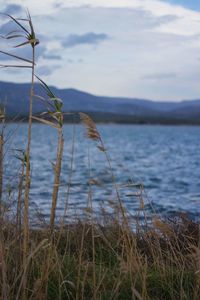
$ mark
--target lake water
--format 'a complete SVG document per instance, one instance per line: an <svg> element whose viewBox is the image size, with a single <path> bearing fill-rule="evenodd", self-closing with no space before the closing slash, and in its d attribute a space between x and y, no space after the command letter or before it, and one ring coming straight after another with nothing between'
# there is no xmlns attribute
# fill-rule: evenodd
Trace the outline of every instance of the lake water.
<svg viewBox="0 0 200 300"><path fill-rule="evenodd" d="M141 202L138 196L140 190L129 183L142 183L144 187L143 195L145 206L148 212L152 204L155 211L163 215L172 215L177 212L187 212L192 218L198 218L200 211L200 127L184 126L113 125L97 125L100 132L111 161L112 168L121 198L127 208L133 215L140 211ZM86 208L88 201L92 199L93 207L96 213L102 206L112 213L110 205L116 202L116 191L113 185L111 172L103 152L99 151L94 141L88 140L85 136L85 128L81 125L64 125L64 132L65 145L60 189L57 212L58 217L63 214L66 203L68 203L68 215L78 214ZM31 156L32 176L30 200L33 211L39 210L45 217L49 216L53 178L52 164L55 160L56 155L57 133L55 129L39 124L33 124ZM11 190L15 199L15 192L18 182L18 175L20 171L20 161L15 158L16 153L15 149L25 149L26 144L27 124L9 124L6 130L7 137L5 161L5 188Z"/></svg>

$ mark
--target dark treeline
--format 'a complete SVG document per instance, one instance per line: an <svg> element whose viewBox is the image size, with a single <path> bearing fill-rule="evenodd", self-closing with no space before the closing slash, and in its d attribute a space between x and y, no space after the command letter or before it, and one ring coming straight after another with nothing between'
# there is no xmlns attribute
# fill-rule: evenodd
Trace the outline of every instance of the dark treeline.
<svg viewBox="0 0 200 300"><path fill-rule="evenodd" d="M141 116L137 116L123 115L124 114L119 115L103 112L83 112L88 114L96 123L107 123L126 124L130 124L159 125L200 125L200 118L177 118L173 117L171 118L162 116L160 117ZM79 113L75 112L68 112L64 117L64 122L67 123L78 123L82 122L80 120ZM28 120L27 116L20 115L12 116L6 118L8 122L27 122Z"/></svg>

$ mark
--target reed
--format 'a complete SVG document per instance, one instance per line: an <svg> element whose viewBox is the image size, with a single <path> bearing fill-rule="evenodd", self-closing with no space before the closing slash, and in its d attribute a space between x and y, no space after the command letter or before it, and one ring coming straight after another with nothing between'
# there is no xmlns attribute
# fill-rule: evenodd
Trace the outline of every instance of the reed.
<svg viewBox="0 0 200 300"><path fill-rule="evenodd" d="M2 51L0 52L7 56L14 58L22 62L28 63L30 65L1 65L2 67L9 68L13 67L16 68L31 68L31 81L29 103L29 113L28 130L28 134L26 152L26 158L25 183L24 211L23 228L23 260L24 270L26 267L26 262L28 254L29 236L29 202L30 180L30 160L31 140L32 118L33 101L34 91L34 81L35 59L35 47L39 44L39 40L36 37L31 17L27 10L27 19L15 19L12 15L6 14L9 19L14 22L17 27L17 30L10 32L3 37L8 40L24 39L23 41L15 46L15 48L23 47L29 45L32 50L32 56L31 60L6 52ZM24 292L26 288L26 276L24 276ZM22 23L28 24L28 28Z"/></svg>
<svg viewBox="0 0 200 300"><path fill-rule="evenodd" d="M5 110L3 106L2 106L0 110L0 118L1 124L0 141L0 217L1 219L2 206L2 202L3 184L3 166L4 148L4 139L5 121Z"/></svg>

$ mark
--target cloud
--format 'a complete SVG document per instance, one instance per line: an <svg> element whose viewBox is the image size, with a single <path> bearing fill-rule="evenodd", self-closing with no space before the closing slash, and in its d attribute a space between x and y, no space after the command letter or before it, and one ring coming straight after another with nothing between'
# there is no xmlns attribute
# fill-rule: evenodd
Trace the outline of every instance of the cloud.
<svg viewBox="0 0 200 300"><path fill-rule="evenodd" d="M20 30L20 29L15 22L14 22L10 20L8 21L2 25L1 24L0 30L0 34L4 36L5 35L12 31L16 30Z"/></svg>
<svg viewBox="0 0 200 300"><path fill-rule="evenodd" d="M46 76L50 75L56 70L60 68L60 65L47 66L43 65L45 66L41 66L36 69L37 74L40 76Z"/></svg>
<svg viewBox="0 0 200 300"><path fill-rule="evenodd" d="M12 48L10 51L6 50L6 52L16 55L23 58L31 59L32 55L32 50L30 46L31 45L26 45L26 46L18 48ZM46 51L46 47L44 46L38 46L36 49L35 54L36 60L37 60L42 57L43 57ZM13 59L11 60L15 59L8 56L1 53L0 54L0 61L7 61ZM20 62L20 60L17 61Z"/></svg>
<svg viewBox="0 0 200 300"><path fill-rule="evenodd" d="M43 58L51 60L61 60L62 59L61 55L49 52L48 52L44 54L43 57Z"/></svg>
<svg viewBox="0 0 200 300"><path fill-rule="evenodd" d="M36 33L41 33L41 43L36 49L39 59L36 68L45 76L51 74L48 79L48 83L62 88L69 86L97 94L103 94L113 96L122 96L143 98L166 99L196 98L200 96L199 73L199 64L197 60L200 52L199 25L200 13L187 9L180 5L174 5L158 0L68 0L42 0L29 0L29 7ZM8 75L4 69L4 79L12 81L26 81L27 77L22 70L20 78L11 72ZM25 0L0 0L2 10L10 3L24 5ZM27 46L22 49L13 49L12 51L30 58L31 47ZM4 27L0 28L6 32L5 23L9 20L1 18L0 25L4 23ZM10 51L5 45L2 38L1 50ZM79 58L83 58L85 63L80 68ZM88 51L89 47L97 45L95 51ZM51 64L61 64L59 69L54 66L52 71ZM18 13L19 18L23 13ZM38 3L40 8L38 11ZM47 63L47 67L43 66Z"/></svg>
<svg viewBox="0 0 200 300"><path fill-rule="evenodd" d="M134 24L134 28L141 30L146 28L147 29L153 29L162 25L164 25L175 22L179 19L179 16L172 14L164 14L160 16L155 16L150 10L143 8L138 8L132 9L128 8L124 8L118 9L120 8L115 8L111 10L113 10L114 14L119 13L121 18L126 19L124 18L128 17L130 18L132 15L133 21L132 19L132 24ZM117 22L117 21L118 20L114 21Z"/></svg>
<svg viewBox="0 0 200 300"><path fill-rule="evenodd" d="M5 9L4 12L5 13L11 15L19 13L23 10L22 6L17 4L8 4Z"/></svg>
<svg viewBox="0 0 200 300"><path fill-rule="evenodd" d="M158 17L154 18L156 17L149 11L146 11L146 15L150 15L152 19L153 21L154 19L153 25L156 26L164 24L167 24L171 22L175 21L179 19L179 17L171 14L169 14ZM144 12L145 14L145 9ZM144 16L145 18L145 15Z"/></svg>
<svg viewBox="0 0 200 300"><path fill-rule="evenodd" d="M70 64L78 63L82 63L85 61L83 59L79 58L78 60L76 59L77 60L72 59L68 59L67 62Z"/></svg>
<svg viewBox="0 0 200 300"><path fill-rule="evenodd" d="M165 80L177 78L177 74L174 72L162 72L164 73L159 73L151 74L144 76L143 75L143 79L158 80Z"/></svg>
<svg viewBox="0 0 200 300"><path fill-rule="evenodd" d="M69 35L66 40L62 42L62 44L64 47L68 47L68 48L77 46L78 45L96 45L110 38L109 37L107 34L103 33L98 34L93 32L89 32L81 35L75 34L73 34Z"/></svg>
<svg viewBox="0 0 200 300"><path fill-rule="evenodd" d="M52 5L56 8L62 8L63 6L63 5L62 1L55 1L57 2Z"/></svg>

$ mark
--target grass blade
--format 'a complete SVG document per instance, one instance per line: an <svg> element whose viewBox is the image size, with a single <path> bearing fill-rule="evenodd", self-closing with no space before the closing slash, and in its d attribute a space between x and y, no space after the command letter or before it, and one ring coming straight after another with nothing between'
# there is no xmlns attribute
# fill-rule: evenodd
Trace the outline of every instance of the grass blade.
<svg viewBox="0 0 200 300"><path fill-rule="evenodd" d="M14 58L27 62L33 64L33 62L32 61L25 58L20 57L10 53L4 51L0 51L0 53L1 53Z"/></svg>
<svg viewBox="0 0 200 300"><path fill-rule="evenodd" d="M47 95L51 98L55 99L56 97L55 96L50 89L46 83L40 78L36 75L35 76L40 82L47 93Z"/></svg>
<svg viewBox="0 0 200 300"><path fill-rule="evenodd" d="M24 36L19 34L17 35L18 34L14 35L13 35L5 37L5 39L9 39L18 38L24 38Z"/></svg>
<svg viewBox="0 0 200 300"><path fill-rule="evenodd" d="M49 125L57 129L59 129L59 127L54 123L44 119L38 117L32 116L32 120L33 119L45 124L45 125Z"/></svg>
<svg viewBox="0 0 200 300"><path fill-rule="evenodd" d="M12 16L8 14L2 14L5 15L12 19L17 25L23 29L23 31L24 31L29 34L29 32L21 23L16 20L18 19L16 19Z"/></svg>
<svg viewBox="0 0 200 300"><path fill-rule="evenodd" d="M16 48L27 45L28 44L36 44L34 45L39 44L39 40L37 39L31 39L27 41L19 44L13 47L15 47Z"/></svg>
<svg viewBox="0 0 200 300"><path fill-rule="evenodd" d="M18 65L1 65L0 63L0 68L7 68L11 67L16 68L32 68L32 66Z"/></svg>

